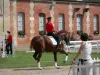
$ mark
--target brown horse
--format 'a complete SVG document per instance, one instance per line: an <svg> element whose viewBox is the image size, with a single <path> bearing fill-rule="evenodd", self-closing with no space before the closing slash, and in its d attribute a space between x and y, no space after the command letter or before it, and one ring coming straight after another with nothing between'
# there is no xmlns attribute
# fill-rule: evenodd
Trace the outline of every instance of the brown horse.
<svg viewBox="0 0 100 75"><path fill-rule="evenodd" d="M49 37L48 36L44 36L38 35L40 36L35 36L31 41L30 48L35 50L35 53L33 55L34 59L37 60L38 66L38 68L42 69L41 65L40 64L40 59L42 55L43 52L53 52L54 56L55 66L56 68L60 68L57 66L57 52L58 52L62 53L66 55L66 58L68 58L68 50L66 50L66 46L68 46L64 44L66 43L67 45L68 41L68 33L67 32L63 30L64 31L60 31L56 33L58 37L59 36L61 37L59 37L61 41L59 46L61 50L57 50L56 45L53 45L53 44Z"/></svg>

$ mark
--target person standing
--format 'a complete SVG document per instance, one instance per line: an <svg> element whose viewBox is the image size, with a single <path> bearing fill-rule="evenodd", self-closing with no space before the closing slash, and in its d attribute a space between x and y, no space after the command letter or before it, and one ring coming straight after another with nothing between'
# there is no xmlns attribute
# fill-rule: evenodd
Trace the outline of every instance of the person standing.
<svg viewBox="0 0 100 75"><path fill-rule="evenodd" d="M86 33L82 33L81 36L81 40L82 40L80 48L76 55L73 59L72 63L75 63L75 61L79 56L80 55L81 55L81 59L79 59L80 64L83 65L92 65L93 63L92 57L91 56L92 50L92 46L90 42L87 42L88 38L88 35ZM88 68L82 68L82 75L87 75L86 74L85 74L87 69L88 69L88 73L89 73L88 75L91 75L90 74L90 69Z"/></svg>
<svg viewBox="0 0 100 75"><path fill-rule="evenodd" d="M10 31L7 31L8 36L6 41L6 45L7 53L8 55L10 50L10 54L12 54L12 34L11 36Z"/></svg>
<svg viewBox="0 0 100 75"><path fill-rule="evenodd" d="M55 31L54 26L51 21L52 18L50 17L47 18L48 21L46 25L46 28L47 36L53 36L56 41L57 41L57 45L56 48L59 49L59 46L60 40L58 36L54 34Z"/></svg>

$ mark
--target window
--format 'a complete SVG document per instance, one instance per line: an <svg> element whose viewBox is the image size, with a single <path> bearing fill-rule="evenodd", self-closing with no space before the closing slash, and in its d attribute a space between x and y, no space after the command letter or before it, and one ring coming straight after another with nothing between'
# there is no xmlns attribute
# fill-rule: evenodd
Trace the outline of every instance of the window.
<svg viewBox="0 0 100 75"><path fill-rule="evenodd" d="M99 26L98 21L99 23L98 19L99 19L98 15L95 15L94 18L93 22L94 20L94 34L98 34L99 32L99 28L98 30Z"/></svg>
<svg viewBox="0 0 100 75"><path fill-rule="evenodd" d="M58 21L58 29L59 31L64 29L64 14L59 14Z"/></svg>
<svg viewBox="0 0 100 75"><path fill-rule="evenodd" d="M76 24L77 28L76 26L77 30L77 33L80 35L82 32L82 15L78 14L76 20Z"/></svg>
<svg viewBox="0 0 100 75"><path fill-rule="evenodd" d="M0 16L4 15L3 14L2 8L0 6Z"/></svg>
<svg viewBox="0 0 100 75"><path fill-rule="evenodd" d="M19 12L18 15L18 35L23 36L25 35L24 23L25 21L25 14L21 12Z"/></svg>
<svg viewBox="0 0 100 75"><path fill-rule="evenodd" d="M82 15L77 15L77 23L76 21L77 25L76 23L77 29L77 31L82 31Z"/></svg>
<svg viewBox="0 0 100 75"><path fill-rule="evenodd" d="M45 14L41 13L39 15L39 33L40 35L44 35L45 33Z"/></svg>

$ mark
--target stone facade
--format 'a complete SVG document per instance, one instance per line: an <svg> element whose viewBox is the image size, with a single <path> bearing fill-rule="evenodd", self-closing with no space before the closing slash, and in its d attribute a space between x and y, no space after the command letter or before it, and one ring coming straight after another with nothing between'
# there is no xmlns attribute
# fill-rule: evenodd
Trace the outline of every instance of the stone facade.
<svg viewBox="0 0 100 75"><path fill-rule="evenodd" d="M17 0L5 0L8 2L5 6L6 10L5 9L5 14L7 14L5 19L5 31L10 30L13 36L14 41L14 45L17 46L28 46L30 43L30 41L34 36L39 35L39 15L40 13L44 13L46 16L47 19L48 16L52 16L53 18L53 22L55 26L56 30L58 30L58 17L59 13L60 13L64 14L65 22L64 20L65 24L65 30L76 33L77 32L76 29L76 18L77 14L82 14L83 16L83 12L84 8L89 8L89 11L85 12L84 15L82 25L83 25L82 29L84 33L85 32L89 34L93 35L94 39L100 39L100 35L96 36L92 33L94 33L93 30L93 17L96 13L100 18L100 3L95 4L91 3L87 3L67 2L68 1L56 2L56 3L51 11L49 8L50 8L51 1L42 1L26 0L19 1ZM25 14L25 36L23 37L18 37L17 25L18 23L17 18L18 20L17 14L18 16L18 12L24 12ZM79 8L79 11L75 12L74 17L73 19L73 16L74 8ZM1 28L0 30L2 33L2 17L0 17L0 25L1 23L0 28ZM99 20L99 34L100 32L100 19ZM47 21L45 18L45 22L47 22ZM1 1L0 3L2 3Z"/></svg>
<svg viewBox="0 0 100 75"><path fill-rule="evenodd" d="M10 8L10 1L9 0L4 0L4 3L3 0L0 0L0 8L2 10L1 14L2 13L0 17L0 37L3 33L6 34L6 32L7 30L10 30L10 9L9 9ZM4 4L4 13L3 13L3 4ZM4 14L4 20L3 20L3 14ZM4 21L4 22L3 22Z"/></svg>

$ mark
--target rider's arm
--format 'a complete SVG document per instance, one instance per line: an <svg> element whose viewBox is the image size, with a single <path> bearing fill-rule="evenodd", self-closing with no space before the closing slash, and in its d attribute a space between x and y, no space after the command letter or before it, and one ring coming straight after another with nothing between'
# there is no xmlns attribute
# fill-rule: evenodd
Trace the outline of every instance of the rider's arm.
<svg viewBox="0 0 100 75"><path fill-rule="evenodd" d="M84 46L84 42L82 42L79 50L73 60L75 61L81 53L81 51L82 51Z"/></svg>

